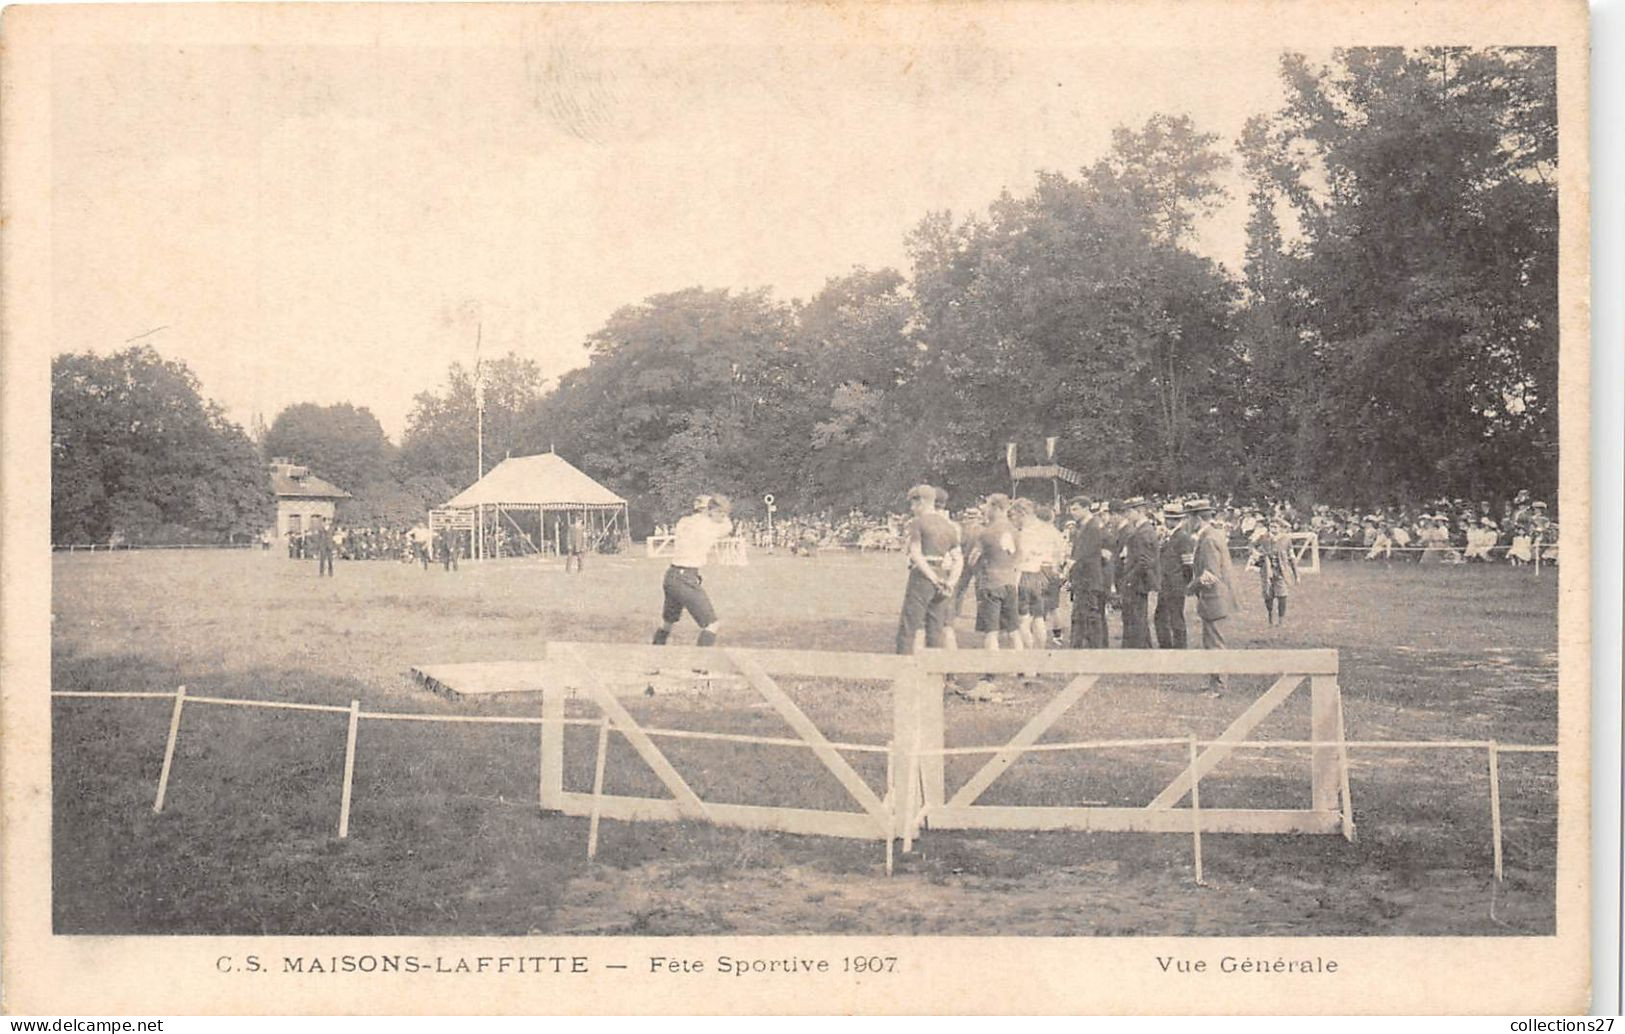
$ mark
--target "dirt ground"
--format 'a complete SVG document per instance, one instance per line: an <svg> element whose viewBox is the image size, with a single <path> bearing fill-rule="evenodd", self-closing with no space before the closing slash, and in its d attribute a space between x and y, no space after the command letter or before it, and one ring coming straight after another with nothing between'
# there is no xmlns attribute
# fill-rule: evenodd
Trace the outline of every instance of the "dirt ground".
<svg viewBox="0 0 1625 1034"><path fill-rule="evenodd" d="M1204 836L1205 888L1194 885L1189 835L928 831L887 877L881 843L726 830L690 823L604 823L597 860L585 858L586 820L544 815L536 808L535 728L367 722L360 742L350 839L334 837L344 733L341 716L190 706L164 815L150 809L170 709L165 701L54 701L54 917L63 933L781 934L791 932L978 934L1539 934L1553 931L1556 763L1548 754L1502 758L1507 880L1491 879L1488 788L1483 752L1355 753L1350 783L1361 836ZM547 639L645 642L659 609L659 561L600 558L579 576L534 560L468 565L455 574L384 562L343 563L335 579L317 580L314 563L248 552L58 554L53 585L53 688L189 692L442 713L534 713L534 700L456 704L418 688L405 673L417 663L536 658ZM1269 630L1256 599L1234 624L1234 647L1336 647L1349 735L1353 739L1492 739L1549 744L1557 735L1556 572L1331 563L1297 587L1289 626ZM886 652L904 580L899 557L754 558L749 566L707 572L729 644ZM1239 679L1219 701L1197 696L1200 679L1104 679L1047 734L1047 740L1218 734L1269 681ZM986 792L983 803L1143 805L1184 763L1181 749L1027 755ZM670 740L671 761L706 800L851 808L843 789L803 750ZM1203 806L1302 807L1308 794L1305 758L1280 752L1236 756L1203 781ZM785 680L785 687L832 740L884 743L891 703L882 684ZM640 720L666 727L788 735L778 715L747 696L721 691L702 698L660 697L631 703ZM948 703L950 744L1002 743L1062 684L1008 679L1002 704ZM660 795L658 785L622 740L611 740L606 790ZM1260 738L1307 735L1307 693L1301 690L1255 733ZM567 737L567 788L590 788L593 732L576 728ZM854 766L877 790L885 779L879 755L852 755ZM952 759L949 788L969 777L981 759Z"/></svg>

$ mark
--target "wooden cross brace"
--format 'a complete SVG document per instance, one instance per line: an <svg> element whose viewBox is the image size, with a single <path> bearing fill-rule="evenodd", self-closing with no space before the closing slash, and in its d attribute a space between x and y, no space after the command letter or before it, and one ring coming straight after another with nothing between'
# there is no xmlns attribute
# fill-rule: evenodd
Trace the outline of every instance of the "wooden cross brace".
<svg viewBox="0 0 1625 1034"><path fill-rule="evenodd" d="M969 806L1032 745L1086 692L1093 687L1099 675L1081 675L1074 679L1017 732L1014 737L972 776L947 802L948 808Z"/></svg>
<svg viewBox="0 0 1625 1034"><path fill-rule="evenodd" d="M878 836L888 836L893 824L890 804L883 802L824 735L756 660L743 651L717 650L761 694L844 787L858 805L876 822ZM681 776L654 742L604 684L572 644L555 644L615 730L619 731L671 793L682 817L711 821L718 819Z"/></svg>
<svg viewBox="0 0 1625 1034"><path fill-rule="evenodd" d="M573 645L559 643L559 649L577 669L580 679L608 718L611 725L625 736L629 743L672 794L683 817L708 821L712 818L706 806L660 750L582 658Z"/></svg>

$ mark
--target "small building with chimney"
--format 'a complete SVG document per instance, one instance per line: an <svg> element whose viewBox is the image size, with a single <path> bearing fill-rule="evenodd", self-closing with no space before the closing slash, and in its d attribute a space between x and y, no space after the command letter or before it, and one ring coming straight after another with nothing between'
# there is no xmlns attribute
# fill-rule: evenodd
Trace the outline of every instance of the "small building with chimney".
<svg viewBox="0 0 1625 1034"><path fill-rule="evenodd" d="M273 490L276 497L276 518L275 533L277 541L286 542L290 535L301 535L315 527L315 518L321 518L323 524L331 525L334 519L337 501L351 497L350 493L312 474L308 467L292 463L288 458L275 458L269 464Z"/></svg>

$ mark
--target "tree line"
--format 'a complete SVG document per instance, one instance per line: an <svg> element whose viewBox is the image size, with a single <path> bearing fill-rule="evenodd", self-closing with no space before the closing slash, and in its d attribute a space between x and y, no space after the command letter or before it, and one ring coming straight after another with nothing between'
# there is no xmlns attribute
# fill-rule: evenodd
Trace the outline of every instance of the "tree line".
<svg viewBox="0 0 1625 1034"><path fill-rule="evenodd" d="M1370 506L1456 495L1476 499L1556 490L1557 241L1555 57L1549 48L1341 50L1322 66L1290 54L1280 64L1286 103L1249 121L1233 149L1183 116L1164 115L1114 131L1109 151L1072 173L1044 172L1029 192L999 195L983 212L926 214L907 236L907 269L855 269L830 279L810 300L782 301L767 290L685 288L620 308L585 343L585 363L548 387L536 364L513 353L482 365L487 469L504 456L555 450L626 497L646 522L683 510L696 490L726 491L747 504L769 491L790 511L894 509L909 484L928 479L961 500L1007 486L1005 442L1034 458L1047 436L1097 495L1184 491ZM365 408L298 405L280 413L261 439L264 454L289 455L350 490L361 522L408 520L475 480L475 371L453 363L444 382L417 395L398 448ZM1238 158L1250 189L1245 264L1233 272L1195 250L1197 227L1228 198L1221 175ZM78 501L91 477L74 466Z"/></svg>

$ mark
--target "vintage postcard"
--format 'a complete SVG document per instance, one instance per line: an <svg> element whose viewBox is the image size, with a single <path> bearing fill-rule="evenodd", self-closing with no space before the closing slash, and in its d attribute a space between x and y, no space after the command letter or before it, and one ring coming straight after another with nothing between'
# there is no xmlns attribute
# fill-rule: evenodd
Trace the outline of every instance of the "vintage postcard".
<svg viewBox="0 0 1625 1034"><path fill-rule="evenodd" d="M1588 11L1579 1L1161 3L1153 2L12 6L0 26L3 136L3 1007L14 1013L1555 1013L1589 1004Z"/></svg>

